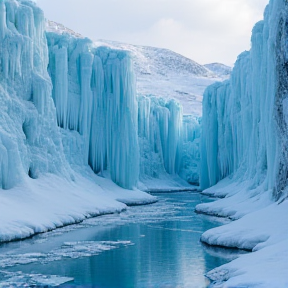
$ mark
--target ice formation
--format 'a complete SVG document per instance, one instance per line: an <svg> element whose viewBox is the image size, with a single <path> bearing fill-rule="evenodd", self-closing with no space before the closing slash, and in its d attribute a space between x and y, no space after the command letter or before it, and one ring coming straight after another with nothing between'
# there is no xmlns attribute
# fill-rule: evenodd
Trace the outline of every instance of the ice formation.
<svg viewBox="0 0 288 288"><path fill-rule="evenodd" d="M37 178L40 173L53 173L70 178L70 169L65 159L61 142L61 135L56 123L55 107L51 97L52 85L47 71L48 59L48 52L45 31L45 25L43 12L31 2L20 3L16 1L6 1L0 0L0 34L0 96L2 109L0 123L0 149L1 153L0 178L0 186L5 189L11 188L18 184L28 175L32 178Z"/></svg>
<svg viewBox="0 0 288 288"><path fill-rule="evenodd" d="M217 83L209 87L205 92L203 102L202 136L201 145L201 188L205 189L215 184L220 180L230 175L235 180L241 182L247 180L252 180L251 189L261 185L265 191L273 191L273 197L277 199L287 195L286 189L287 183L287 139L287 115L286 108L288 83L287 78L287 6L287 2L280 0L270 1L265 11L264 20L255 25L252 35L252 48L239 56L232 73L231 79L221 83Z"/></svg>
<svg viewBox="0 0 288 288"><path fill-rule="evenodd" d="M91 40L73 37L68 34L47 33L49 52L49 64L48 68L53 84L53 97L56 107L58 124L65 129L74 130L84 137L84 164L89 164L96 174L108 169L114 182L125 188L131 189L137 185L139 173L139 155L137 131L137 115L138 111L136 98L134 78L129 57L125 52L113 50L106 47L94 48Z"/></svg>
<svg viewBox="0 0 288 288"><path fill-rule="evenodd" d="M8 189L16 186L28 176L34 179L45 173L52 173L73 180L74 166L91 167L95 173L103 176L107 170L112 180L123 188L132 189L137 187L139 179L158 177L162 174L174 176L178 175L193 183L198 183L198 168L199 156L191 165L187 159L192 159L188 146L193 148L192 155L197 150L199 133L193 131L199 129L198 119L187 118L183 120L182 107L174 101L159 100L146 96L137 98L134 72L129 53L122 50L117 50L106 47L97 47L92 41L77 34L45 32L45 19L42 11L32 1L0 0L0 72L1 76L0 89L3 110L1 120L1 149L0 182L2 188Z"/></svg>
<svg viewBox="0 0 288 288"><path fill-rule="evenodd" d="M200 183L203 193L224 198L213 203L201 204L195 208L199 212L214 215L228 217L236 221L224 226L209 230L202 235L201 240L211 245L215 245L253 250L253 253L241 257L208 273L208 277L214 281L217 287L284 287L288 286L287 269L288 242L287 209L287 173L288 169L287 152L288 148L287 135L288 120L287 116L288 82L288 6L287 0L271 0L264 13L264 20L257 23L252 32L252 49L243 53L239 56L234 68L230 79L222 83L217 83L207 88L204 95L203 104L202 134L200 142L201 156Z"/></svg>
<svg viewBox="0 0 288 288"><path fill-rule="evenodd" d="M199 149L200 127L198 119L192 116L183 116L181 105L174 100L166 101L161 98L145 96L140 96L139 99L138 129L139 133L140 151L141 160L140 161L140 176L145 179L145 177L158 178L164 173L172 175L179 175L190 183L198 184L198 169L200 158L198 153Z"/></svg>

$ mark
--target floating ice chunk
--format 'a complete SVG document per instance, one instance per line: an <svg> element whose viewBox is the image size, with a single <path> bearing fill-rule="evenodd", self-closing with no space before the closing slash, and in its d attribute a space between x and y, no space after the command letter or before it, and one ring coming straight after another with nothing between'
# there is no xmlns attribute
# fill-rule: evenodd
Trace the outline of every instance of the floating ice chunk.
<svg viewBox="0 0 288 288"><path fill-rule="evenodd" d="M12 272L0 271L0 288L19 287L36 287L34 286L41 287L56 287L60 285L74 280L73 278L69 277L65 277L54 275L29 274L25 274L21 272Z"/></svg>

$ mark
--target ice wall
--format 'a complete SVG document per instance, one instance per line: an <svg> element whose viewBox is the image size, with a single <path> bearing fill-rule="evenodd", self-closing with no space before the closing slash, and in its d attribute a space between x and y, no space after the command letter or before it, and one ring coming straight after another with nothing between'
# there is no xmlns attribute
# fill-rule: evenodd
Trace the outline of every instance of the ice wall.
<svg viewBox="0 0 288 288"><path fill-rule="evenodd" d="M199 123L197 119L186 117L183 121L182 108L174 101L166 101L150 97L136 98L135 81L129 53L122 50L116 50L105 47L97 47L88 39L66 33L45 32L45 19L42 11L32 1L0 0L0 98L2 110L0 120L0 186L5 189L13 187L28 177L36 179L43 173L52 173L74 180L73 170L86 169L88 165L98 174L107 176L107 170L113 181L122 187L130 189L135 188L140 177L159 177L160 174L179 175L186 180L194 183L198 181L198 151Z"/></svg>
<svg viewBox="0 0 288 288"><path fill-rule="evenodd" d="M141 95L138 100L139 111L138 116L138 126L140 149L140 173L141 179L149 178L160 178L162 174L173 175L179 175L188 182L195 184L199 182L198 176L199 158L199 150L200 126L197 118L190 116L183 116L181 105L174 100L166 100L152 96L145 96Z"/></svg>
<svg viewBox="0 0 288 288"><path fill-rule="evenodd" d="M57 126L54 103L51 97L52 85L47 71L48 59L48 52L45 31L45 24L43 12L30 1L6 1L0 0L0 98L1 106L0 129L0 187L8 189L23 181L28 177L35 179L42 173L55 173L70 178L71 171L64 157L61 135Z"/></svg>
<svg viewBox="0 0 288 288"><path fill-rule="evenodd" d="M122 187L130 189L136 187L139 176L139 149L137 131L137 122L138 110L136 97L134 76L129 55L123 51L119 51L104 47L95 48L90 40L74 37L68 34L47 33L50 60L48 69L53 83L53 98L56 106L58 123L61 127L79 132L84 137L84 164L89 164L95 173L102 174L104 170L108 170L113 181Z"/></svg>
<svg viewBox="0 0 288 288"><path fill-rule="evenodd" d="M287 40L288 28L288 6L287 1L281 0L270 1L265 11L264 20L256 24L253 31L251 40L252 44L251 51L243 53L239 56L232 73L231 79L222 83L217 83L207 88L204 95L203 106L203 115L201 145L201 173L200 180L201 188L205 189L215 184L220 180L229 175L237 181L252 180L251 188L263 184L266 190L271 189L276 199L287 193L284 191L287 185L288 165L287 156L288 146L287 139L288 112L287 107L288 75L288 44Z"/></svg>
<svg viewBox="0 0 288 288"><path fill-rule="evenodd" d="M192 117L187 117L183 122L182 108L175 100L168 101L150 96L141 96L136 99L135 82L128 52L102 47L95 47L91 41L73 33L67 33L63 27L58 30L53 26L47 34L50 60L48 69L53 83L53 97L57 112L58 124L65 129L74 130L80 133L84 138L85 153L84 162L89 164L96 173L104 174L105 169L109 171L113 181L125 188L131 188L136 186L138 179L142 180L179 175L190 183L199 183L198 169L199 163L199 134L193 130L199 131L199 121ZM68 159L75 160L72 156L68 155Z"/></svg>

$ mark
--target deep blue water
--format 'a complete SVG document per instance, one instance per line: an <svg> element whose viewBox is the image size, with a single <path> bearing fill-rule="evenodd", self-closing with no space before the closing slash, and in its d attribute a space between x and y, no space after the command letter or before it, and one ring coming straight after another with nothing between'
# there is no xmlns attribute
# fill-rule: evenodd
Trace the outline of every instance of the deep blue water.
<svg viewBox="0 0 288 288"><path fill-rule="evenodd" d="M120 214L107 215L88 220L80 224L66 227L22 241L0 245L0 283L9 287L23 287L25 283L30 287L34 285L38 287L51 286L70 280L62 277L68 277L72 279L59 287L97 287L101 288L156 287L167 287L171 288L190 287L200 288L209 286L209 282L204 275L208 271L237 257L237 251L211 248L202 245L199 240L202 233L211 228L224 224L228 220L197 214L193 210L198 203L210 201L210 199L197 193L184 192L180 193L159 194L159 203L145 206L130 207L127 211Z"/></svg>

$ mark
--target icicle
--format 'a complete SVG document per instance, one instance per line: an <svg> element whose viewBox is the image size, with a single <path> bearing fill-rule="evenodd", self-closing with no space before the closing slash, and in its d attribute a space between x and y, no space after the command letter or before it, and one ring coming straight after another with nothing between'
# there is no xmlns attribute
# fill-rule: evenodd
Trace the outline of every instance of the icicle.
<svg viewBox="0 0 288 288"><path fill-rule="evenodd" d="M6 26L6 7L4 1L5 0L0 0L0 41L2 41L5 37L7 27Z"/></svg>

